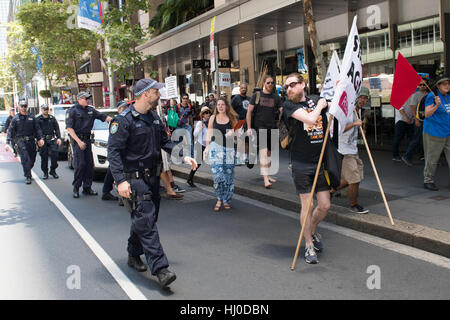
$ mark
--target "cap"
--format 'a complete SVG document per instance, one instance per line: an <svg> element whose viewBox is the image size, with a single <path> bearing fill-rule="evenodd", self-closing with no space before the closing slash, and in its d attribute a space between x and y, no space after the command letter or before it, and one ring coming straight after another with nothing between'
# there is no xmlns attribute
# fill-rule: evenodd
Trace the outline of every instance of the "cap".
<svg viewBox="0 0 450 320"><path fill-rule="evenodd" d="M202 114L208 111L211 112L211 109L206 106L202 107L200 114L200 118L201 117L204 115Z"/></svg>
<svg viewBox="0 0 450 320"><path fill-rule="evenodd" d="M80 99L88 99L92 97L92 95L88 92L79 92L77 95L77 100Z"/></svg>
<svg viewBox="0 0 450 320"><path fill-rule="evenodd" d="M118 109L124 107L128 106L128 104L125 100L121 100L117 103L117 107Z"/></svg>
<svg viewBox="0 0 450 320"><path fill-rule="evenodd" d="M158 89L158 90L164 87L165 87L165 85L156 81L156 80L149 78L147 79L142 79L137 82L134 86L134 94L136 97L147 91L152 88Z"/></svg>
<svg viewBox="0 0 450 320"><path fill-rule="evenodd" d="M435 84L435 86L436 86L445 81L450 81L450 77L446 76L442 76L438 78Z"/></svg>
<svg viewBox="0 0 450 320"><path fill-rule="evenodd" d="M28 105L26 100L22 100L19 102L19 106L27 106Z"/></svg>
<svg viewBox="0 0 450 320"><path fill-rule="evenodd" d="M360 92L358 97L362 96L366 96L368 97L370 96L370 92L368 88L364 86L361 86Z"/></svg>
<svg viewBox="0 0 450 320"><path fill-rule="evenodd" d="M46 104L42 104L41 107L42 110L48 110L49 108L50 107Z"/></svg>

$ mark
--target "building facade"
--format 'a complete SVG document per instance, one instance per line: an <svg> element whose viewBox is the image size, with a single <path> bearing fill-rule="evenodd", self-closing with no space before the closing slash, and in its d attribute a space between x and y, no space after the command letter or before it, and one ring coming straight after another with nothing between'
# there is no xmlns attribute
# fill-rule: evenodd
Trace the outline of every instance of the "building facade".
<svg viewBox="0 0 450 320"><path fill-rule="evenodd" d="M153 38L137 48L146 55L151 55L155 58L146 64L145 70L157 70L161 82L168 74L177 74L180 93L189 93L192 99L201 102L204 96L214 89L214 78L208 68L197 68L196 60L209 60L210 52L209 40L211 19L215 16L215 43L218 47L219 59L229 61L227 68L221 68L219 72L230 73L232 86L219 88L230 96L232 87L244 82L248 83L251 91L255 86L262 66L267 65L270 74L276 76L277 84L282 84L289 73L299 71L306 72L311 91L315 92L321 88L317 82L314 59L305 22L301 1L291 0L272 1L268 0L217 0L213 9L175 28ZM357 24L362 43L363 71L366 85L370 87L369 78L379 77L388 79L392 85L392 75L395 69L395 59L400 51L417 71L433 77L448 68L449 46L448 34L450 9L450 0L371 0L353 1L313 0L313 7L318 35L326 63L331 57L334 49L342 60L348 35L354 15L358 17ZM370 135L373 144L383 144L390 135L393 109L389 104L391 90L383 90L376 87L370 89L375 101L381 100L372 111L374 116L373 131ZM140 15L141 21L148 21L146 15Z"/></svg>

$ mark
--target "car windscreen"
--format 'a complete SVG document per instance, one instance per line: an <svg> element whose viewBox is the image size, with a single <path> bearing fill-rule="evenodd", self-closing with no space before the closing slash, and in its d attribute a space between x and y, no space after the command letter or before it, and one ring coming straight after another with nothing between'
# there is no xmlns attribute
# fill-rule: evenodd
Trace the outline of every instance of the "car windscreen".
<svg viewBox="0 0 450 320"><path fill-rule="evenodd" d="M5 123L8 117L6 114L6 116L0 115L0 123L3 124Z"/></svg>
<svg viewBox="0 0 450 320"><path fill-rule="evenodd" d="M107 121L103 122L100 120L97 119L94 121L93 130L107 130L109 129L109 125ZM117 113L111 113L107 112L106 115L111 117L114 118L116 114Z"/></svg>
<svg viewBox="0 0 450 320"><path fill-rule="evenodd" d="M62 107L55 107L54 110L54 114L55 118L59 121L65 121L66 109Z"/></svg>

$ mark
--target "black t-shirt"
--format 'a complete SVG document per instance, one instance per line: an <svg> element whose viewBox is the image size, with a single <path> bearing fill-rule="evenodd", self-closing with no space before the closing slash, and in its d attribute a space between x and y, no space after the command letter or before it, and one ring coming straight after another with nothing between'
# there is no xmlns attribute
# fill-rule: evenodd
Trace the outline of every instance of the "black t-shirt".
<svg viewBox="0 0 450 320"><path fill-rule="evenodd" d="M250 104L256 106L253 110L254 116L254 123L252 123L252 128L271 129L276 129L276 117L278 109L281 107L281 100L279 96L274 93L270 94L266 94L260 91L260 95L259 104L255 105L256 101L256 97L257 93L254 94L251 99Z"/></svg>
<svg viewBox="0 0 450 320"><path fill-rule="evenodd" d="M289 119L289 122L295 126L294 137L290 147L291 153L291 160L306 163L318 163L323 143L327 125L326 109L323 109L321 115L315 123L317 124L309 126L300 121L290 118L299 108L303 108L306 112L311 112L315 109L316 105L313 101L308 99L307 101L297 104L288 100L283 103L283 115L285 119Z"/></svg>
<svg viewBox="0 0 450 320"><path fill-rule="evenodd" d="M231 100L231 105L236 113L238 114L239 118L239 120L243 120L246 119L247 109L248 111L248 106L250 103L251 97L247 96L242 97L241 95L237 95Z"/></svg>

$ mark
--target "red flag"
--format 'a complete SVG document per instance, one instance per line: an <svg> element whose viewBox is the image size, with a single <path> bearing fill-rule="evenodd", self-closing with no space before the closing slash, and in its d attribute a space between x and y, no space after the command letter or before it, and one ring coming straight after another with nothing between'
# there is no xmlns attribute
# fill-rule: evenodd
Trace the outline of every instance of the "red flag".
<svg viewBox="0 0 450 320"><path fill-rule="evenodd" d="M395 71L393 85L391 95L390 103L395 109L400 109L407 100L416 90L422 79L404 57L399 53Z"/></svg>

